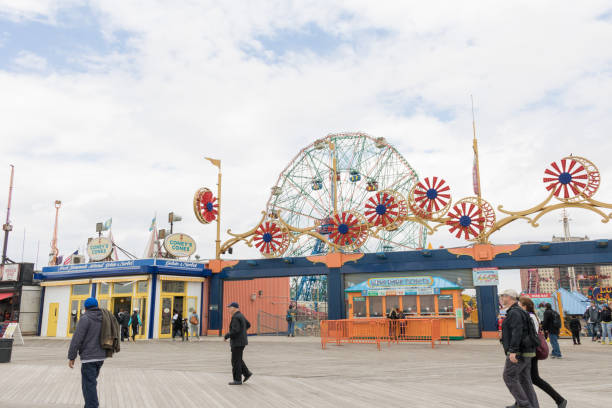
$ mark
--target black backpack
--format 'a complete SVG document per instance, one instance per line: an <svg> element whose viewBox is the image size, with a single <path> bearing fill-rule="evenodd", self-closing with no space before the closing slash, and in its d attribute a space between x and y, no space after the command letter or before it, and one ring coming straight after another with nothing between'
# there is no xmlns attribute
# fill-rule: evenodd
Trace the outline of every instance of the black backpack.
<svg viewBox="0 0 612 408"><path fill-rule="evenodd" d="M540 347L540 338L535 328L532 320L529 314L523 311L524 322L527 326L526 341L527 343L535 348Z"/></svg>
<svg viewBox="0 0 612 408"><path fill-rule="evenodd" d="M558 329L560 329L562 326L561 318L559 313L558 312L553 310L553 328Z"/></svg>

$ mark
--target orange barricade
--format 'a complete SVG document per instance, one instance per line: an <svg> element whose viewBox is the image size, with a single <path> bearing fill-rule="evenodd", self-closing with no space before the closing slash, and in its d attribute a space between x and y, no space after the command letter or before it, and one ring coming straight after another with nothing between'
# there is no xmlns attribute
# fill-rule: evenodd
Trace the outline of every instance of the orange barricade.
<svg viewBox="0 0 612 408"><path fill-rule="evenodd" d="M329 342L339 345L343 343L363 343L376 344L379 351L381 342L393 343L408 342L431 342L433 349L436 342L441 345L442 337L440 319L406 319L400 320L378 319L353 319L351 320L331 320L321 321L321 341L323 350ZM450 339L446 336L448 343Z"/></svg>

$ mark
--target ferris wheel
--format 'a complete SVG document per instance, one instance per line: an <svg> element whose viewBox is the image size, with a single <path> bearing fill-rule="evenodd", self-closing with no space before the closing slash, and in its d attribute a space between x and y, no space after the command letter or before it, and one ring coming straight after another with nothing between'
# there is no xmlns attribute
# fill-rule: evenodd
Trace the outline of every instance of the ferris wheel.
<svg viewBox="0 0 612 408"><path fill-rule="evenodd" d="M278 217L295 229L307 228L317 225L316 231L344 252L384 252L424 247L427 233L419 223L403 221L412 211L406 203L406 199L415 185L419 182L417 174L400 153L383 138L375 138L363 133L338 133L318 140L301 150L298 154L281 173L266 205L267 218L273 220ZM307 234L296 234L283 255L288 256L303 256L327 253L331 248L323 241ZM369 234L367 226L377 226L377 234Z"/></svg>

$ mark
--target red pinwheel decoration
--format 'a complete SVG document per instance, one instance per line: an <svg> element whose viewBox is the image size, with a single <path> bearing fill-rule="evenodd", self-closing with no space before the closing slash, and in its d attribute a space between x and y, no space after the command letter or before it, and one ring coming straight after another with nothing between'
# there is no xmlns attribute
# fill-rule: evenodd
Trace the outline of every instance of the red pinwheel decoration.
<svg viewBox="0 0 612 408"><path fill-rule="evenodd" d="M560 164L556 162L551 162L550 167L545 170L545 174L543 181L546 185L546 189L552 192L555 197L564 201L569 200L578 196L585 190L588 184L589 174L583 165L577 160L570 158L561 159Z"/></svg>
<svg viewBox="0 0 612 408"><path fill-rule="evenodd" d="M253 239L255 246L264 256L268 257L279 256L287 250L289 243L288 235L285 229L280 227L275 221L265 221L259 225L255 232Z"/></svg>
<svg viewBox="0 0 612 408"><path fill-rule="evenodd" d="M330 231L329 240L347 250L358 248L364 244L367 238L368 234L367 228L363 219L357 213L346 211L337 214L331 217L330 224Z"/></svg>
<svg viewBox="0 0 612 408"><path fill-rule="evenodd" d="M473 239L479 236L483 231L485 227L487 219L485 217L482 210L477 204L465 199L457 202L448 214L450 219L446 223L451 226L450 232L455 234L457 238L461 238L463 234L465 239Z"/></svg>
<svg viewBox="0 0 612 408"><path fill-rule="evenodd" d="M194 211L197 218L201 223L206 224L216 220L218 213L218 207L217 198L213 194L208 188L200 188L196 193L194 197Z"/></svg>
<svg viewBox="0 0 612 408"><path fill-rule="evenodd" d="M432 180L426 178L415 186L411 193L411 199L410 206L415 214L430 218L434 215L441 215L447 212L451 204L450 188L443 178L433 177Z"/></svg>
<svg viewBox="0 0 612 408"><path fill-rule="evenodd" d="M377 226L381 226L390 229L397 227L397 223L401 223L401 218L407 214L405 202L399 194L388 190L383 190L370 197L366 202L365 207L366 209L364 214L370 224Z"/></svg>

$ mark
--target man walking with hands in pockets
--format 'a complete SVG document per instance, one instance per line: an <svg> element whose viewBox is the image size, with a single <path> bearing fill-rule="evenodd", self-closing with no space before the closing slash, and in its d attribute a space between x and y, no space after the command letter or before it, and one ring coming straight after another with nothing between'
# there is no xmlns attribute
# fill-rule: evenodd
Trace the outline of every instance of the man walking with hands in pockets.
<svg viewBox="0 0 612 408"><path fill-rule="evenodd" d="M231 317L232 315L228 333L224 337L225 341L230 340L233 381L228 385L240 385L248 380L252 375L243 360L243 353L246 345L248 345L247 331L251 325L240 311L238 303L232 301L228 306Z"/></svg>

